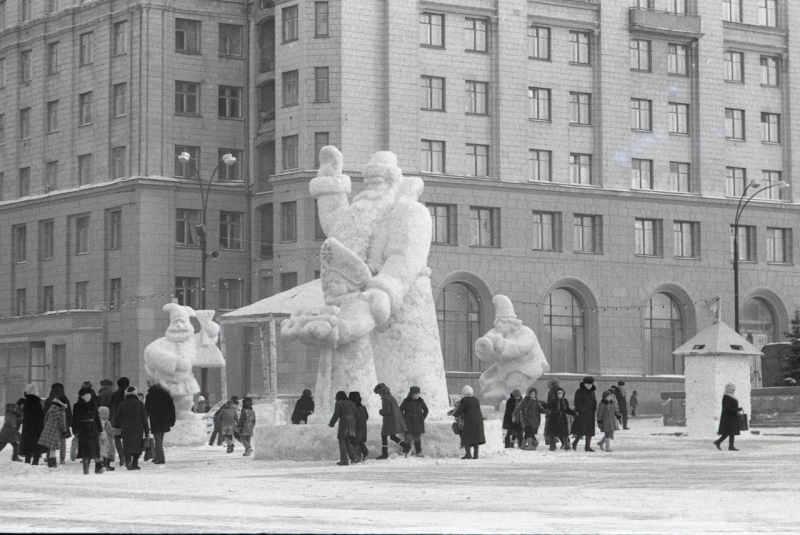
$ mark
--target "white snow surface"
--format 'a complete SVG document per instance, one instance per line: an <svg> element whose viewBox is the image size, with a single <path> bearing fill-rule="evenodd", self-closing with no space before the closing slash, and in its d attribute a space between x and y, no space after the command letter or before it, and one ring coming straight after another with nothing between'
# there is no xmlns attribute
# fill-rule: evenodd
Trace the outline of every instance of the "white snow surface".
<svg viewBox="0 0 800 535"><path fill-rule="evenodd" d="M243 456L240 444L232 454L226 454L223 447L166 448L167 465L142 464L142 471L132 472L119 467L112 473L83 475L79 462L68 462L57 471L11 462L8 446L0 454L0 532L48 532L227 533L236 532L345 533L796 533L800 515L799 429L761 429L761 435L743 434L736 442L739 452L717 451L709 440L675 435L684 429L662 426L658 418L632 418L630 431L617 431L612 453L564 452L505 450L493 456L477 460L400 457L345 467L335 465L338 455L334 431L325 447L329 460L316 462L262 461ZM486 439L502 441L497 434Z"/></svg>

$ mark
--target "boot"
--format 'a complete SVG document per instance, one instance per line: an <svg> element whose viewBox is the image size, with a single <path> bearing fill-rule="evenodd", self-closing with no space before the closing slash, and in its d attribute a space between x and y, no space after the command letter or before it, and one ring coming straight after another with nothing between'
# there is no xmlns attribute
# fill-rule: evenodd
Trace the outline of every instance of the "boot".
<svg viewBox="0 0 800 535"><path fill-rule="evenodd" d="M415 455L418 457L424 457L421 450L421 441L415 441L414 445L415 449Z"/></svg>
<svg viewBox="0 0 800 535"><path fill-rule="evenodd" d="M597 446L602 450L600 451L604 451L604 446L606 439L604 438L599 441L598 440Z"/></svg>
<svg viewBox="0 0 800 535"><path fill-rule="evenodd" d="M713 442L717 449L720 450L721 450L721 440L716 440Z"/></svg>
<svg viewBox="0 0 800 535"><path fill-rule="evenodd" d="M105 470L104 462L102 461L96 461L95 466L95 473L97 474L101 474L106 471Z"/></svg>
<svg viewBox="0 0 800 535"><path fill-rule="evenodd" d="M113 460L110 458L106 458L104 459L105 467L106 471L114 471L115 469L112 464L113 464Z"/></svg>
<svg viewBox="0 0 800 535"><path fill-rule="evenodd" d="M407 457L411 451L412 447L408 442L404 441L403 441L399 443L399 445L402 449L403 454Z"/></svg>
<svg viewBox="0 0 800 535"><path fill-rule="evenodd" d="M513 444L511 440L511 436L510 435L506 435L505 438L505 448L513 448Z"/></svg>
<svg viewBox="0 0 800 535"><path fill-rule="evenodd" d="M23 462L23 460L19 455L19 445L18 443L16 444L12 444L12 461L17 462Z"/></svg>
<svg viewBox="0 0 800 535"><path fill-rule="evenodd" d="M49 458L47 459L48 463L48 468L55 469L59 468L58 467L57 460L56 458Z"/></svg>
<svg viewBox="0 0 800 535"><path fill-rule="evenodd" d="M252 448L247 448L243 455L244 456L250 456L252 452Z"/></svg>
<svg viewBox="0 0 800 535"><path fill-rule="evenodd" d="M577 449L577 445L579 441L580 437L576 437L574 441L571 444L573 450L575 450Z"/></svg>
<svg viewBox="0 0 800 535"><path fill-rule="evenodd" d="M591 448L591 437L587 436L586 438L585 447L585 451L590 452L594 452L595 450Z"/></svg>
<svg viewBox="0 0 800 535"><path fill-rule="evenodd" d="M608 452L612 452L611 445L612 440L610 439L606 439L605 444L605 451Z"/></svg>
<svg viewBox="0 0 800 535"><path fill-rule="evenodd" d="M83 459L82 462L84 475L88 475L89 473L90 459Z"/></svg>
<svg viewBox="0 0 800 535"><path fill-rule="evenodd" d="M382 446L382 453L380 456L376 457L376 460L385 460L389 458L388 450L388 446Z"/></svg>
<svg viewBox="0 0 800 535"><path fill-rule="evenodd" d="M132 470L139 470L141 469L138 464L139 456L137 453L136 455L134 455L132 462Z"/></svg>
<svg viewBox="0 0 800 535"><path fill-rule="evenodd" d="M229 443L227 447L227 453L232 453L234 450L235 445L233 443Z"/></svg>
<svg viewBox="0 0 800 535"><path fill-rule="evenodd" d="M465 459L464 460L468 459L472 459L472 457L469 446L468 446L465 447L466 453L461 459Z"/></svg>
<svg viewBox="0 0 800 535"><path fill-rule="evenodd" d="M476 445L474 446L473 447L473 454L472 458L474 459L478 459L479 457L479 447L480 446Z"/></svg>
<svg viewBox="0 0 800 535"><path fill-rule="evenodd" d="M549 447L549 451L556 451L557 449L555 441L551 440Z"/></svg>

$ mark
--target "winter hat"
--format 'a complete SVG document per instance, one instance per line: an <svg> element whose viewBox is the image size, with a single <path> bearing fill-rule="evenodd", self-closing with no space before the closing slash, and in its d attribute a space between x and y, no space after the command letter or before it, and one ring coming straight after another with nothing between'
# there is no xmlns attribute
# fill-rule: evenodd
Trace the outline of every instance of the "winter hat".
<svg viewBox="0 0 800 535"><path fill-rule="evenodd" d="M244 397L246 398L243 398L242 403L243 407L248 408L252 408L253 401L252 398L248 397Z"/></svg>
<svg viewBox="0 0 800 535"><path fill-rule="evenodd" d="M113 386L113 382L109 379L102 379L100 383L101 386Z"/></svg>
<svg viewBox="0 0 800 535"><path fill-rule="evenodd" d="M565 390L563 388L559 387L555 389L556 396L559 391L563 393L562 394L566 395Z"/></svg>
<svg viewBox="0 0 800 535"><path fill-rule="evenodd" d="M336 402L346 400L348 399L347 394L343 391L338 391L335 396Z"/></svg>
<svg viewBox="0 0 800 535"><path fill-rule="evenodd" d="M197 401L198 403L202 401L203 402L207 401L206 400L205 397L203 397L202 395L198 397Z"/></svg>
<svg viewBox="0 0 800 535"><path fill-rule="evenodd" d="M98 408L98 415L102 418L106 418L106 419L110 417L110 411L108 407L102 406Z"/></svg>
<svg viewBox="0 0 800 535"><path fill-rule="evenodd" d="M384 383L380 383L374 387L373 392L377 394L381 394L388 389Z"/></svg>
<svg viewBox="0 0 800 535"><path fill-rule="evenodd" d="M138 391L135 386L131 386L129 387L128 387L125 393L126 396L138 396Z"/></svg>
<svg viewBox="0 0 800 535"><path fill-rule="evenodd" d="M507 296L498 294L494 296L492 301L495 308L495 319L516 319L517 317L514 310L513 304Z"/></svg>
<svg viewBox="0 0 800 535"><path fill-rule="evenodd" d="M626 385L625 384L625 381L618 381L617 385L622 386Z"/></svg>
<svg viewBox="0 0 800 535"><path fill-rule="evenodd" d="M527 394L529 397L532 393L536 393L538 396L538 392L536 388L534 387L529 387Z"/></svg>
<svg viewBox="0 0 800 535"><path fill-rule="evenodd" d="M560 383L558 379L552 378L547 382L548 389L552 389L560 386Z"/></svg>
<svg viewBox="0 0 800 535"><path fill-rule="evenodd" d="M421 392L421 390L419 386L411 386L409 392L410 395L416 394L420 394Z"/></svg>
<svg viewBox="0 0 800 535"><path fill-rule="evenodd" d="M357 405L357 406L361 404L362 400L360 394L361 393L357 391L354 391L350 392L348 397L350 401L351 401Z"/></svg>
<svg viewBox="0 0 800 535"><path fill-rule="evenodd" d="M728 394L732 394L735 390L735 386L733 383L729 383L725 385L725 393Z"/></svg>
<svg viewBox="0 0 800 535"><path fill-rule="evenodd" d="M91 381L86 381L82 384L82 388L87 388L92 389L93 387Z"/></svg>
<svg viewBox="0 0 800 535"><path fill-rule="evenodd" d="M302 397L312 398L312 391L309 389L305 389L302 394Z"/></svg>
<svg viewBox="0 0 800 535"><path fill-rule="evenodd" d="M230 400L234 405L238 405L239 403L239 397L237 396L232 396L230 399Z"/></svg>
<svg viewBox="0 0 800 535"><path fill-rule="evenodd" d="M586 384L591 385L594 383L594 378L590 376L587 376L583 378L582 382Z"/></svg>
<svg viewBox="0 0 800 535"><path fill-rule="evenodd" d="M474 395L474 393L473 388L469 385L465 385L462 389L462 396L465 397L470 397Z"/></svg>
<svg viewBox="0 0 800 535"><path fill-rule="evenodd" d="M521 391L518 389L514 389L511 394L516 398L522 397Z"/></svg>
<svg viewBox="0 0 800 535"><path fill-rule="evenodd" d="M130 384L130 380L126 377L121 377L117 380L117 384L119 388L123 389L127 388Z"/></svg>
<svg viewBox="0 0 800 535"><path fill-rule="evenodd" d="M612 395L612 392L609 390L607 390L602 393L602 398L604 399Z"/></svg>
<svg viewBox="0 0 800 535"><path fill-rule="evenodd" d="M25 386L25 393L29 395L31 395L38 396L39 392L38 386L34 383L31 383Z"/></svg>
<svg viewBox="0 0 800 535"><path fill-rule="evenodd" d="M86 394L92 394L93 392L91 388L83 387L79 389L79 397L81 397Z"/></svg>

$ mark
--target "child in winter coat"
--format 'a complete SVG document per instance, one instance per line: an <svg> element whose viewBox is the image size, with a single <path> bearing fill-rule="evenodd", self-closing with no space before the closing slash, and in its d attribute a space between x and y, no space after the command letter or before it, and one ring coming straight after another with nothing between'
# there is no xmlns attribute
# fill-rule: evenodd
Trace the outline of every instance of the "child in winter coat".
<svg viewBox="0 0 800 535"><path fill-rule="evenodd" d="M638 406L638 395L637 391L634 390L631 395L629 400L629 404L631 408L631 416L634 417L636 416L635 411L636 413L636 409Z"/></svg>
<svg viewBox="0 0 800 535"><path fill-rule="evenodd" d="M233 440L233 436L238 424L238 417L236 408L232 401L228 401L223 408L219 411L220 431L227 446L227 453L232 453L235 446Z"/></svg>
<svg viewBox="0 0 800 535"><path fill-rule="evenodd" d="M569 433L569 424L567 415L576 416L577 413L569 407L569 403L565 396L564 388L558 387L555 392L555 398L547 405L550 411L550 415L545 434L552 437L549 450L556 451L556 438L560 440L562 444L562 448L566 450L570 450Z"/></svg>
<svg viewBox="0 0 800 535"><path fill-rule="evenodd" d="M602 399L598 406L596 416L599 429L604 433L604 437L598 442L598 446L603 450L607 452L611 452L611 442L614 438L614 431L619 429L618 421L621 417L614 399L614 394L609 390L602 392Z"/></svg>
<svg viewBox="0 0 800 535"><path fill-rule="evenodd" d="M405 398L400 406L400 411L404 418L408 430L405 436L408 443L413 440L415 451L415 455L419 457L424 457L421 450L421 435L425 433L424 422L429 412L427 405L420 396L421 390L419 386L411 386L407 397Z"/></svg>
<svg viewBox="0 0 800 535"><path fill-rule="evenodd" d="M112 471L116 469L113 466L113 460L116 455L114 437L121 434L121 429L117 429L112 426L110 420L110 411L108 407L102 406L98 410L98 414L101 424L101 430L99 435L100 449L100 453L107 471Z"/></svg>
<svg viewBox="0 0 800 535"><path fill-rule="evenodd" d="M19 430L22 420L22 412L21 408L24 403L25 399L20 399L16 405L12 403L6 404L5 409L5 416L4 423L0 432L0 451L8 444L12 444L12 461L23 462L19 455L20 434Z"/></svg>
<svg viewBox="0 0 800 535"><path fill-rule="evenodd" d="M250 441L256 422L256 415L252 407L253 403L252 399L249 396L242 399L242 409L239 418L238 427L239 439L245 448L244 456L250 456L252 452L252 449Z"/></svg>
<svg viewBox="0 0 800 535"><path fill-rule="evenodd" d="M49 468L58 468L58 460L54 453L61 448L62 439L68 432L66 420L66 405L59 398L53 398L51 403L45 416L43 429L38 441L38 444L47 450L47 462Z"/></svg>
<svg viewBox="0 0 800 535"><path fill-rule="evenodd" d="M530 387L525 398L518 404L514 410L513 414L521 424L524 434L523 438L524 442L521 449L536 450L539 443L536 437L541 420L540 414L549 414L550 411L545 407L544 403L538 400L537 391L535 387Z"/></svg>
<svg viewBox="0 0 800 535"><path fill-rule="evenodd" d="M369 453L366 443L367 437L367 421L369 417L368 410L362 403L360 392L356 391L351 391L348 396L349 400L355 404L357 409L356 416L356 436L352 438L352 443L357 458L360 453L361 461L365 460Z"/></svg>

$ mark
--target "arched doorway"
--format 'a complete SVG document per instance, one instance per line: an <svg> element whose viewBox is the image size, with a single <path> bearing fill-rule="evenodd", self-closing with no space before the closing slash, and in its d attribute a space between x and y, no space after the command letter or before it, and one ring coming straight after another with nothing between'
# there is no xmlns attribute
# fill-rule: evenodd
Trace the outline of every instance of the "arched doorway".
<svg viewBox="0 0 800 535"><path fill-rule="evenodd" d="M544 352L549 358L551 373L574 373L583 372L585 365L586 344L585 319L584 308L578 296L570 290L565 288L556 288L546 296L543 309L543 323L542 336L540 342Z"/></svg>
<svg viewBox="0 0 800 535"><path fill-rule="evenodd" d="M673 356L672 352L685 342L684 316L681 306L671 294L664 292L659 292L652 296L645 305L644 322L644 350L649 366L649 373L653 375L678 375L683 374L683 358Z"/></svg>
<svg viewBox="0 0 800 535"><path fill-rule="evenodd" d="M471 372L480 372L484 369L481 362L475 354L474 347L475 342L481 335L481 308L478 296L472 288L463 282L450 282L436 295L436 310L442 350L446 371Z"/></svg>
<svg viewBox="0 0 800 535"><path fill-rule="evenodd" d="M748 300L743 304L740 322L740 332L743 336L752 335L752 342L758 346L779 341L780 337L779 327L775 312L771 304L766 300L760 297L756 297Z"/></svg>

